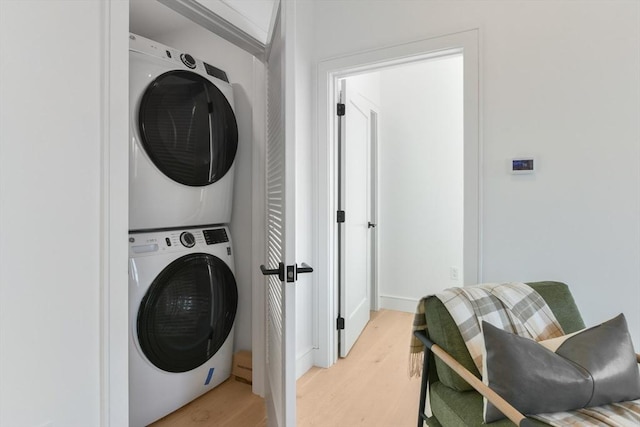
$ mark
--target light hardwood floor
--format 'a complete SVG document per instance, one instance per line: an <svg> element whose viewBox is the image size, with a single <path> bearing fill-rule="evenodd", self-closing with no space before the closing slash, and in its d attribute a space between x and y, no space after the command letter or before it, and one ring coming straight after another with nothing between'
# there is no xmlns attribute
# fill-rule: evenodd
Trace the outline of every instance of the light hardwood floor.
<svg viewBox="0 0 640 427"><path fill-rule="evenodd" d="M190 403L152 424L153 427L267 427L264 399L252 393L250 385L237 381L232 377L219 386Z"/></svg>
<svg viewBox="0 0 640 427"><path fill-rule="evenodd" d="M298 426L345 427L360 426L377 427L411 427L416 425L417 417L420 380L410 379L408 375L409 347L413 314L387 310L383 310L372 313L372 318L347 357L339 361L329 369L313 368L297 381L297 414Z"/></svg>
<svg viewBox="0 0 640 427"><path fill-rule="evenodd" d="M420 381L407 377L408 351L413 314L386 310L372 312L372 319L346 359L341 359L329 369L313 368L297 381L297 426L302 427L348 427L357 426L380 427L410 427L416 424ZM263 399L251 393L251 387L232 379L172 414L154 423L152 427L266 427L266 412Z"/></svg>

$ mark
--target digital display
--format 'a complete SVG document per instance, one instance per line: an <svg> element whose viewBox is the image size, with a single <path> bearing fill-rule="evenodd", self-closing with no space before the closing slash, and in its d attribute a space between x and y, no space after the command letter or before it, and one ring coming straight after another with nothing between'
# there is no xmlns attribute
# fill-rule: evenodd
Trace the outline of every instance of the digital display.
<svg viewBox="0 0 640 427"><path fill-rule="evenodd" d="M221 243L228 242L229 240L225 229L221 228L222 229L216 229L204 230L203 232L205 239L206 244L208 245Z"/></svg>
<svg viewBox="0 0 640 427"><path fill-rule="evenodd" d="M516 159L512 160L512 170L515 171L533 171L534 169L534 160L532 159Z"/></svg>

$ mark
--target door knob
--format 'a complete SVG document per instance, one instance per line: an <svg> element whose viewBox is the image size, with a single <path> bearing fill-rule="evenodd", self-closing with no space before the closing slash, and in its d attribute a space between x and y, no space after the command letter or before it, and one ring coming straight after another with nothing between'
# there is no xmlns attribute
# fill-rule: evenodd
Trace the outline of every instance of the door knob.
<svg viewBox="0 0 640 427"><path fill-rule="evenodd" d="M368 222L368 228L375 228L377 224L370 222Z"/></svg>

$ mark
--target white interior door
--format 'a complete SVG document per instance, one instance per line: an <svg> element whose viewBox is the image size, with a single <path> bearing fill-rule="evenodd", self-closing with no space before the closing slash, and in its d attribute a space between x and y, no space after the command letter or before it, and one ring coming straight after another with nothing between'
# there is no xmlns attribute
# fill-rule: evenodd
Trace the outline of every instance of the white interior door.
<svg viewBox="0 0 640 427"><path fill-rule="evenodd" d="M266 278L265 325L266 329L266 397L268 426L286 427L295 426L296 385L295 380L295 285L296 274L295 247L295 159L294 142L293 63L291 53L293 32L287 30L287 22L294 22L295 2L282 2L279 10L267 63L267 132L266 165L267 267L261 266Z"/></svg>
<svg viewBox="0 0 640 427"><path fill-rule="evenodd" d="M373 284L372 236L375 225L372 206L372 119L371 108L361 96L348 88L346 78L341 83L341 97L345 113L341 118L340 137L339 210L344 211L344 222L339 223L339 259L340 317L345 320L339 320L339 357L346 357L370 319L371 299Z"/></svg>

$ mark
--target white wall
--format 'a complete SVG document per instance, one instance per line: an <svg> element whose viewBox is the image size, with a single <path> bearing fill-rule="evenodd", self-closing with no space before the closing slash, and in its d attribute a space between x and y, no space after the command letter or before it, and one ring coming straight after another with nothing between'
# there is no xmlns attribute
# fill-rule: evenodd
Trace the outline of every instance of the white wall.
<svg viewBox="0 0 640 427"><path fill-rule="evenodd" d="M232 242L234 246L235 272L239 297L235 327L234 350L252 350L251 318L252 314L252 281L254 270L259 266L253 265L252 254L252 235L253 231L252 218L252 183L253 119L253 103L264 102L264 94L254 91L254 57L248 53L223 39L172 11L167 9L166 15L175 14L172 22L176 25L170 31L164 32L159 28L142 26L138 27L132 26L131 31L177 49L181 49L202 60L225 71L234 89L234 102L239 136L235 175L232 219L230 227ZM144 34L145 31L153 31L153 34ZM149 17L151 23L154 17ZM133 22L139 21L138 17Z"/></svg>
<svg viewBox="0 0 640 427"><path fill-rule="evenodd" d="M640 101L640 3L633 1L576 1L572 2L500 1L412 2L346 2L329 0L315 3L316 37L316 61L474 28L480 28L482 135L482 268L484 281L557 279L569 283L587 324L600 322L622 311L626 314L636 347L640 347L640 238ZM536 175L516 178L506 172L506 160L522 154L535 155L540 163Z"/></svg>
<svg viewBox="0 0 640 427"><path fill-rule="evenodd" d="M126 295L126 180L114 175L112 182L102 182L118 163L122 177L126 175L126 137L121 139L122 154L111 157L112 164L103 161L113 147L110 131L116 136L123 134L126 117L126 79L122 79L118 88L108 86L112 83L108 55L126 70L126 1L112 7L109 2L77 2L63 1L33 2L1 1L0 6L0 53L3 59L0 70L0 313L0 425L9 427L74 426L120 425L126 418L127 367ZM113 240L109 226L119 222L122 233ZM122 28L123 34L105 38L109 30ZM119 260L109 258L119 252L113 248L122 248ZM109 319L119 311L123 319ZM121 129L108 129L116 121ZM124 107L118 111L110 110L114 106ZM111 338L111 346L104 345Z"/></svg>
<svg viewBox="0 0 640 427"><path fill-rule="evenodd" d="M379 177L378 262L380 307L384 308L413 312L419 299L426 294L432 294L445 288L463 285L463 112L462 57L457 55L380 71L381 97L379 160ZM452 280L450 273L452 267L459 271L458 280Z"/></svg>

